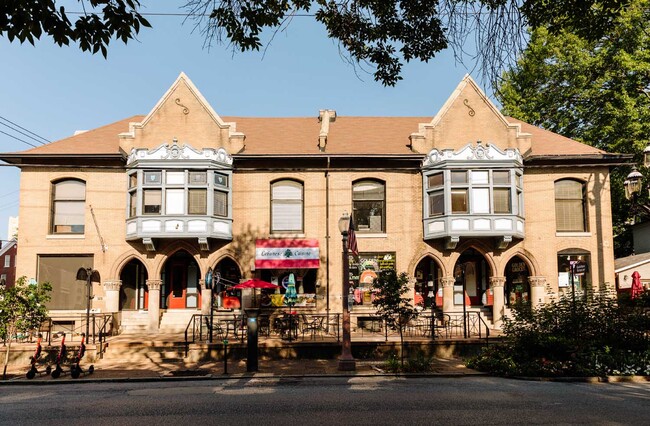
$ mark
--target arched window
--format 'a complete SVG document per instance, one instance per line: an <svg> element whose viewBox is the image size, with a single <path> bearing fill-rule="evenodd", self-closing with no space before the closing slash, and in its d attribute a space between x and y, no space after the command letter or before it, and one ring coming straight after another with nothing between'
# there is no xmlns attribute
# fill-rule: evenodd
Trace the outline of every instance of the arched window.
<svg viewBox="0 0 650 426"><path fill-rule="evenodd" d="M587 290L592 283L591 274L591 264L590 253L581 249L568 249L558 252L557 256L558 278L558 285L561 290L563 287L565 292L581 291Z"/></svg>
<svg viewBox="0 0 650 426"><path fill-rule="evenodd" d="M303 233L303 197L304 191L302 182L290 180L283 180L272 183L271 188L271 233Z"/></svg>
<svg viewBox="0 0 650 426"><path fill-rule="evenodd" d="M385 232L385 218L386 214L385 193L385 185L382 181L366 180L362 180L353 183L353 192L352 196L353 202L353 217L356 230L360 232Z"/></svg>
<svg viewBox="0 0 650 426"><path fill-rule="evenodd" d="M85 206L86 186L85 182L75 179L67 179L54 182L52 186L51 219L50 233L55 234L83 234L85 227Z"/></svg>
<svg viewBox="0 0 650 426"><path fill-rule="evenodd" d="M570 179L563 179L555 182L555 200L556 222L556 230L560 232L587 232L586 207L586 192L585 183Z"/></svg>

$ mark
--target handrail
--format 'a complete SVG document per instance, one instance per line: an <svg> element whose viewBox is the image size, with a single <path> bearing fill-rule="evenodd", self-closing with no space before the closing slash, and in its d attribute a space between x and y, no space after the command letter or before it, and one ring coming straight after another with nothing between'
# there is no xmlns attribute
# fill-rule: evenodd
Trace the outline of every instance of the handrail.
<svg viewBox="0 0 650 426"><path fill-rule="evenodd" d="M79 336L86 331L86 314L76 314L74 315L68 315L55 318L47 317L43 322L39 328L39 332L43 333L47 333L47 339L48 345L52 346L52 338L53 334L62 332L69 335L68 342L74 342L75 336ZM101 341L107 333L107 329L113 318L113 314L109 313L100 314L94 313L88 317L88 323L92 323L92 330L89 330L90 336L86 336L86 342L95 344L98 336ZM55 327L59 329L55 333Z"/></svg>

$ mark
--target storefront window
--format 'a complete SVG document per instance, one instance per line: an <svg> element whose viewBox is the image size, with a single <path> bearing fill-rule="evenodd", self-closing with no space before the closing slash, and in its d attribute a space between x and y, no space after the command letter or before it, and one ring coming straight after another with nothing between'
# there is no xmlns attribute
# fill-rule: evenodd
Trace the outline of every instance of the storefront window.
<svg viewBox="0 0 650 426"><path fill-rule="evenodd" d="M559 253L557 258L558 266L558 286L561 292L565 294L571 294L574 290L577 292L582 292L588 289L591 284L591 275L590 254L587 252L566 250Z"/></svg>

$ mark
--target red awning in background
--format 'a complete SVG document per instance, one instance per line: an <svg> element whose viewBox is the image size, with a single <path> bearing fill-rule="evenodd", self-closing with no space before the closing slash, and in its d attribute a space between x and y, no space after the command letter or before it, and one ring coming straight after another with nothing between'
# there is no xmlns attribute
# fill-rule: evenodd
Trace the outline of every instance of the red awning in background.
<svg viewBox="0 0 650 426"><path fill-rule="evenodd" d="M260 239L256 241L255 269L292 269L315 268L319 268L319 249L318 240L314 239Z"/></svg>

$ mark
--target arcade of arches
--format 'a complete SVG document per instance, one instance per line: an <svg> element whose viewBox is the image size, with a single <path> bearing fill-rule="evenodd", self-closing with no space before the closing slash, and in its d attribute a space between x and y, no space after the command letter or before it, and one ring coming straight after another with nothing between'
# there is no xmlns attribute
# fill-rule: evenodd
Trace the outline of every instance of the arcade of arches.
<svg viewBox="0 0 650 426"><path fill-rule="evenodd" d="M444 312L457 312L463 306L472 309L491 308L493 322L498 325L504 316L504 309L516 303L531 303L538 304L543 302L546 282L545 277L532 276L528 262L522 256L514 255L505 265L503 276L497 276L491 269L490 264L484 255L473 247L463 251L453 266L453 276L444 276L443 269L436 259L431 256L424 257L415 268L414 299L415 303L427 308L433 306L439 308Z"/></svg>
<svg viewBox="0 0 650 426"><path fill-rule="evenodd" d="M427 308L435 307L445 312L459 312L463 308L491 310L493 323L499 324L504 314L504 309L518 302L541 304L544 297L545 277L531 276L529 261L516 254L506 262L502 276L495 275L486 256L472 247L462 252L450 270L451 274L446 277L443 266L432 256L426 256L419 261L414 270L414 303ZM184 250L179 250L168 258L161 269L160 278L151 278L147 267L140 259L131 259L120 270L119 281L105 281L107 311L111 312L124 311L149 311L151 326L155 328L161 309L194 309L208 312L212 292L205 289L201 270L193 255ZM217 302L222 307L238 308L249 301L243 300L241 291L227 288L241 281L242 273L236 261L229 257L223 257L212 268L220 276L220 285L214 289L218 292ZM300 275L305 292L315 291L316 281L316 269ZM272 281L268 271L263 271L262 279Z"/></svg>

